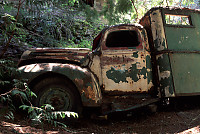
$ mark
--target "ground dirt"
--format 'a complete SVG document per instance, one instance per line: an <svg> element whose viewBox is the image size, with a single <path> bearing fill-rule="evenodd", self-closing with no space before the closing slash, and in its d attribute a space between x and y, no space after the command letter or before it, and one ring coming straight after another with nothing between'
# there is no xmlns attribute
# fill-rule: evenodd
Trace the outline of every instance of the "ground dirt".
<svg viewBox="0 0 200 134"><path fill-rule="evenodd" d="M68 125L67 131L61 128L56 128L50 125L46 124L44 125L43 130L41 126L31 126L31 121L26 119L21 115L17 115L14 121L8 120L2 118L0 122L0 133L41 133L45 133L49 134L56 133L70 134L68 133L85 134L93 133L96 134L119 133L127 133L150 134L154 134L161 133L159 134L172 133L192 134L200 133L200 127L199 129L200 123L200 97L185 97L183 98L179 98L175 100L172 100L170 105L166 106L159 106L157 113L151 113L145 108L143 108L127 112L113 113L107 116L107 120L102 118L100 119L92 119L88 117L85 117L76 121L70 123L66 125Z"/></svg>

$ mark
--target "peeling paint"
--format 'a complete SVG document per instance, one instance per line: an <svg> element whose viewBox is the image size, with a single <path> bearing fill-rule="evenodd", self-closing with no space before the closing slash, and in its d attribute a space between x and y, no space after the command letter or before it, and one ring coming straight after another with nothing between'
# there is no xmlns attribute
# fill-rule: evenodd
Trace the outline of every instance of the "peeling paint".
<svg viewBox="0 0 200 134"><path fill-rule="evenodd" d="M129 82L125 79L128 77L132 79L130 80L136 82L140 79L141 79L141 77L145 79L147 78L147 70L144 66L142 69L137 69L136 64L132 64L132 66L127 70L125 70L125 68L121 70L120 69L118 70L112 67L111 66L111 70L107 71L106 74L108 78L113 80L115 83L124 82L128 83ZM125 67L125 65L121 65L124 67Z"/></svg>
<svg viewBox="0 0 200 134"><path fill-rule="evenodd" d="M102 97L101 94L100 87L98 81L89 71L87 68L82 68L79 66L70 64L50 63L41 63L39 64L34 64L23 66L18 69L23 72L22 74L23 78L28 78L37 79L38 76L49 72L53 72L59 74L61 74L67 77L72 81L74 82L80 93L82 100L83 105L86 106L98 106L101 102Z"/></svg>
<svg viewBox="0 0 200 134"><path fill-rule="evenodd" d="M148 52L149 48L146 33L143 28L142 30L139 29L138 31L137 29L140 40L140 47L130 47L127 49L126 47L117 49L117 48L112 49L104 47L107 44L103 44L106 42L106 37L108 33L115 29L112 29L107 32L104 36L102 42L102 49L101 62L102 74L103 84L103 88L106 93L110 92L115 93L112 91L121 92L146 92L151 89L153 85L152 80L152 72L150 56L150 52ZM116 29L119 30L124 30L125 28L124 26L123 29ZM134 30L136 28L130 28L126 27L129 29L133 29ZM148 60L149 63L145 62Z"/></svg>
<svg viewBox="0 0 200 134"><path fill-rule="evenodd" d="M141 91L147 91L149 86L148 87L148 83L151 84L150 82L151 76L147 81L147 76L148 70L151 71L150 67L147 71L146 64L146 56L140 56L145 54L143 52L131 52L129 48L129 50L121 50L109 52L103 53L105 57L105 61L103 57L102 58L102 72L103 82L105 86L105 91L112 91L116 90L129 92L132 91ZM139 58L137 58L133 57L132 54L134 53L138 55L139 56L135 56ZM106 59L109 60L108 65ZM115 55L114 57L111 55ZM119 54L122 53L122 55Z"/></svg>
<svg viewBox="0 0 200 134"><path fill-rule="evenodd" d="M168 87L165 87L164 92L165 90L165 96L175 97L175 96L174 92L170 92L170 86L166 86Z"/></svg>
<svg viewBox="0 0 200 134"><path fill-rule="evenodd" d="M171 77L170 76L170 71L164 71L160 73L160 78L163 79Z"/></svg>
<svg viewBox="0 0 200 134"><path fill-rule="evenodd" d="M132 56L136 58L138 58L138 52L134 52Z"/></svg>
<svg viewBox="0 0 200 134"><path fill-rule="evenodd" d="M162 17L161 12L160 10L156 10L154 11L150 14L151 22L151 26L153 37L154 43L157 50L159 51L163 50L167 48L165 37L165 33L164 30Z"/></svg>
<svg viewBox="0 0 200 134"><path fill-rule="evenodd" d="M149 94L153 92L152 96L167 97L173 97L187 93L199 93L199 89L200 85L198 81L200 64L198 65L200 49L199 40L200 42L199 31L199 11L195 10L175 8L165 8L160 7L149 10L141 20L139 25L127 24L112 26L104 28L94 42L92 53L89 49L83 49L79 48L73 49L66 48L58 49L42 48L32 49L25 52L24 53L19 63L20 69L24 74L24 78L33 79L45 73L53 72L54 73L61 74L70 79L76 86L81 96L83 105L86 106L98 106L103 105L104 99L106 98L102 92L106 94L111 92L115 95L120 95L128 93L128 95L143 94ZM114 43L112 47L106 45L106 41L109 34L116 31L120 33L120 31L132 31L137 36L134 36L136 43L132 39L132 44L125 47L123 46L127 44L120 44L120 47L116 47ZM190 25L184 26L166 24L165 18L165 14L182 15L186 14L189 17ZM131 99L132 107L143 101L142 99L137 100L133 97L118 97L114 96L108 103L107 107L118 107L118 99L127 102ZM109 105L114 102L116 104ZM146 100L149 97L145 96Z"/></svg>
<svg viewBox="0 0 200 134"><path fill-rule="evenodd" d="M105 102L109 108L117 109L118 108L123 109L125 106L118 104L117 100L121 100L125 102L131 98L132 106L143 103L143 99L147 99L152 100L151 96L168 97L173 97L177 96L177 93L183 94L188 92L193 93L199 91L194 89L189 91L181 85L181 82L187 83L186 87L200 87L197 82L199 75L198 70L200 66L199 63L196 68L190 65L194 63L198 63L199 59L200 48L199 43L200 39L198 35L199 23L198 19L199 12L185 9L181 9L160 8L162 7L152 9L145 15L141 21L144 26L138 25L127 24L108 27L103 30L96 40L96 45L92 52L87 49L33 49L28 51L23 54L20 65L25 74L28 74L27 77L36 77L42 73L53 72L61 74L70 79L76 86L81 96L82 100L84 106L103 106ZM186 27L174 26L169 26L164 19L166 13L181 14L187 13L191 18L190 23L193 24ZM130 44L118 41L116 46L115 37L114 42L111 46L105 44L110 33L119 32L122 31L132 32L135 34L134 39ZM148 95L141 99L136 99L133 97L127 97L127 93L129 95L137 95L141 97L143 94ZM107 97L111 94L112 93L112 97ZM191 83L196 80L195 84ZM131 104L127 104L129 108ZM110 99L105 100L106 97ZM188 66L187 63L191 63ZM126 96L121 96L125 94Z"/></svg>
<svg viewBox="0 0 200 134"><path fill-rule="evenodd" d="M35 49L31 49L24 52L18 64L18 66L22 66L27 64L31 64L37 62L37 63L40 62L40 63L43 62L43 63L48 62L54 63L56 62L67 63L67 61L76 62L82 64L85 62L90 51L90 49L84 48L61 48L57 49L49 48L37 48Z"/></svg>

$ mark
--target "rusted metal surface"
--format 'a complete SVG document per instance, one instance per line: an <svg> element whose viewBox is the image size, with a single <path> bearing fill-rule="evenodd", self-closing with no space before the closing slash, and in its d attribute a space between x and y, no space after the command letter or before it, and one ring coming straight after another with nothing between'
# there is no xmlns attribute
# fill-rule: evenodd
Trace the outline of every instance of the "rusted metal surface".
<svg viewBox="0 0 200 134"><path fill-rule="evenodd" d="M90 57L90 61L88 67L89 67L91 72L93 72L93 73L98 79L100 85L102 86L103 85L102 72L101 65L100 56L92 54L88 57Z"/></svg>
<svg viewBox="0 0 200 134"><path fill-rule="evenodd" d="M135 93L148 92L153 85L151 75L152 71L151 64L149 64L151 58L147 39L146 33L142 28L142 26L138 25L117 25L119 26L114 26L107 29L103 35L101 42L101 52L102 54L99 60L100 60L101 66L102 80L104 91L106 93L110 92L110 94L120 93L121 92L122 94L127 93ZM136 46L130 47L114 47L110 48L106 46L106 41L108 34L117 31L124 31L127 30L132 30L136 31L138 35L138 39L140 43Z"/></svg>
<svg viewBox="0 0 200 134"><path fill-rule="evenodd" d="M199 21L200 17L199 10L183 9L173 8L169 8L171 9L163 9L162 11L162 15L165 16L169 14L170 15L179 16L179 17L183 16L187 17L188 20L187 25L183 25L182 23L178 24L168 24L164 18L163 20L164 26L166 39L167 41L167 49L169 52L168 54L170 62L171 68L171 72L173 77L173 81L174 91L176 96L197 95L199 95L200 93L199 75L200 75L198 70L199 70L200 65L198 64L200 58L199 54L200 50L199 43L200 40L199 35L199 29L200 25Z"/></svg>
<svg viewBox="0 0 200 134"><path fill-rule="evenodd" d="M112 26L108 28L106 28L105 33L104 31L103 36L101 40L101 46L102 50L111 50L115 49L113 50L126 49L141 49L145 48L142 46L146 45L143 43L145 43L142 36L141 35L141 31L143 30L143 26L142 26L138 24L133 25L129 24L125 24L121 25L118 25ZM107 39L109 33L117 31L124 31L126 30L131 30L129 31L133 30L137 32L138 36L138 40L140 43L138 46L134 47L135 46L128 48L130 47L122 47L124 48L118 47L113 47L111 48L107 47L105 43Z"/></svg>
<svg viewBox="0 0 200 134"><path fill-rule="evenodd" d="M70 103L70 98L71 100L69 93L65 92L65 89L56 87L52 87L54 88L50 88L45 92L43 92L45 93L41 95L43 96L40 96L39 106L42 106L44 104L51 104L55 109L56 110L63 110L63 108L71 109L72 105Z"/></svg>
<svg viewBox="0 0 200 134"><path fill-rule="evenodd" d="M156 56L157 52L154 47L154 42L152 33L151 28L151 22L149 16L150 18L150 13L149 13L151 10L148 12L147 12L145 16L141 19L139 23L143 26L147 33L149 46L151 53L151 58L149 62L151 64L152 68L152 82L154 86L154 90L155 92L159 92L159 96L161 97L160 93L158 72L157 63ZM158 95L158 93L154 93L157 95Z"/></svg>
<svg viewBox="0 0 200 134"><path fill-rule="evenodd" d="M165 35L165 31L163 21L162 11L159 9L163 9L161 8L153 8L141 19L140 23L144 25L147 29L149 36L152 54L153 65L155 74L154 75L155 79L154 81L156 86L159 90L159 96L162 97L170 97L175 96L174 92L173 81L171 70L171 67L168 53L161 53L165 51L166 51L168 47L167 44Z"/></svg>
<svg viewBox="0 0 200 134"><path fill-rule="evenodd" d="M24 73L24 77L29 79L30 81L45 73L53 72L59 74L61 74L72 81L76 86L80 94L82 102L84 106L101 106L105 114L108 111L124 111L150 104L158 100L158 98L172 97L186 95L196 95L200 93L199 74L200 62L199 64L200 56L199 57L200 50L199 43L200 39L199 34L200 20L199 11L195 10L175 8L165 8L160 7L156 8L153 8L147 12L140 22L141 25L137 24L133 25L127 24L108 27L101 31L99 35L94 40L92 50L86 49L32 49L24 53L19 64L20 68ZM188 21L188 25L182 25L183 23L173 25L171 23L167 24L165 15L180 16L184 16Z"/></svg>
<svg viewBox="0 0 200 134"><path fill-rule="evenodd" d="M45 73L52 72L64 75L72 81L76 86L81 96L82 102L84 106L98 106L111 103L112 101L115 110L120 109L128 110L129 109L138 107L143 105L139 103L145 104L145 98L137 99L133 99L134 97L111 98L115 100L106 99L110 95L126 95L145 94L156 97L157 93L152 82L152 77L151 54L148 42L148 37L146 32L141 25L118 25L106 28L98 35L94 42L93 51L91 52L87 49L33 49L25 52L22 57L20 64L21 65L20 70L22 70L26 76L30 81ZM135 40L139 43L137 44L129 45L129 47L107 47L106 42L109 34L117 31L118 33L126 31L135 34ZM127 103L126 107L123 103L124 107L116 107L116 100L121 100L117 102L124 102L130 100L135 103ZM38 64L23 65L29 61L35 62ZM148 97L148 101L152 99L151 97ZM46 61L50 63L42 63ZM71 60L73 63L69 64ZM105 101L107 100L111 102ZM54 62L57 61L58 63Z"/></svg>
<svg viewBox="0 0 200 134"><path fill-rule="evenodd" d="M173 53L169 53L169 56L171 64L171 70L172 68L174 87L176 96L196 95L200 95L200 86L199 81L200 75L199 70L200 66L199 62L200 58L199 51L200 53L200 44L199 46L200 38L199 34L200 24L200 14L199 10L181 9L163 9L163 16L167 14L178 16L185 16L187 20L187 25L179 24L168 24L165 19L164 21L164 25L166 37L168 45L168 50L173 51L175 51Z"/></svg>
<svg viewBox="0 0 200 134"><path fill-rule="evenodd" d="M84 48L62 48L58 49L48 48L37 48L35 49L31 49L24 52L20 60L19 65L20 66L28 64L36 63L41 62L39 63L49 62L54 63L56 62L63 63L71 62L79 64L85 63L84 62L87 58L87 56L90 51L90 49Z"/></svg>
<svg viewBox="0 0 200 134"><path fill-rule="evenodd" d="M64 75L72 81L73 81L79 91L79 92L81 96L83 105L86 106L96 106L100 105L102 98L100 89L98 81L94 76L87 68L81 68L80 66L69 64L49 63L41 63L39 64L32 64L23 66L19 68L23 73L23 78L27 78L31 81L33 79L37 79L37 75L38 76L45 73L52 72Z"/></svg>
<svg viewBox="0 0 200 134"><path fill-rule="evenodd" d="M102 60L102 73L104 83L105 87L105 91L115 91L115 90L127 92L137 92L135 91L141 92L148 91L148 90L151 86L151 80L148 81L147 77L147 73L151 71L150 67L148 70L146 67L146 54L145 57L143 52L134 52L133 51L129 53L124 53L120 55L119 50L118 52L110 54L111 53L104 53L104 57L100 60ZM110 58L111 59L108 65L107 63L103 61ZM127 59L122 57L124 56L128 57L129 60L125 60ZM137 57L132 57L134 53L135 53Z"/></svg>
<svg viewBox="0 0 200 134"><path fill-rule="evenodd" d="M107 96L103 99L102 112L104 114L108 114L112 112L116 112L127 111L144 106L157 102L160 99L156 98L153 98L148 94L137 93L131 96Z"/></svg>
<svg viewBox="0 0 200 134"><path fill-rule="evenodd" d="M198 70L200 66L198 63L200 50L199 43L200 39L199 37L200 15L200 11L191 9L183 8L165 8L160 7L154 8L147 12L145 16L141 19L140 24L144 25L144 26L148 33L151 51L153 52L152 58L157 57L153 61L155 71L158 75L153 76L157 78L156 83L158 85L158 89L160 89L160 97L171 97L180 96L195 95L199 95L200 91L200 85L198 84L199 76L200 75ZM168 23L166 17L168 15L175 16L180 18L184 16L184 20L180 19L172 23ZM187 18L187 24L181 23Z"/></svg>

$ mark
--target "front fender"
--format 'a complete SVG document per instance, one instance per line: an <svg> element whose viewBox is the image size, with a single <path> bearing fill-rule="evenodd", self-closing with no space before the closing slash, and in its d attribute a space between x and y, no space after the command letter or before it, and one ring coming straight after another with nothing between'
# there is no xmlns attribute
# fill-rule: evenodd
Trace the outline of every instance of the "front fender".
<svg viewBox="0 0 200 134"><path fill-rule="evenodd" d="M33 64L22 66L19 68L18 68L22 73L22 77L28 79L29 81L30 82L42 75L46 73L52 72L58 74L60 74L67 77L69 79L75 84L80 94L83 105L84 106L98 106L101 104L102 96L98 80L95 77L87 68L83 68L77 65L71 64L51 63L39 63L37 64Z"/></svg>

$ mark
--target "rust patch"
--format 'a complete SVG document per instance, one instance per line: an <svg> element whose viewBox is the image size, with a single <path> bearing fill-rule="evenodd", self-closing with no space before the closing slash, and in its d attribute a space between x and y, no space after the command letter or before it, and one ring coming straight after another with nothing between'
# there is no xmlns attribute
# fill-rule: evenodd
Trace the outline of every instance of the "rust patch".
<svg viewBox="0 0 200 134"><path fill-rule="evenodd" d="M79 85L83 85L84 83L83 79L77 79L77 78L74 80L76 84L77 82Z"/></svg>
<svg viewBox="0 0 200 134"><path fill-rule="evenodd" d="M140 94L136 94L127 96L105 96L103 100L103 104L101 105L103 105L102 110L103 113L108 113L114 111L127 111L132 109L141 107L147 105L151 103L153 103L159 100L159 99L152 98L152 97L147 94L146 94L138 93Z"/></svg>
<svg viewBox="0 0 200 134"><path fill-rule="evenodd" d="M87 99L87 101L93 100L93 102L96 98L97 97L93 94L95 94L93 88L90 86L88 86L87 89L82 89L81 97L82 96L84 96L85 99Z"/></svg>
<svg viewBox="0 0 200 134"><path fill-rule="evenodd" d="M113 50L128 49L135 49L135 50L139 49L143 49L143 38L141 36L141 30L144 28L140 25L138 24L132 25L134 24L125 24L123 25L118 25L112 26L108 28L107 29L104 33L103 35L103 39L101 41L101 46L103 50ZM138 34L138 41L140 42L138 46L134 47L114 47L110 48L106 46L106 39L108 34L114 31L122 31L125 30L133 30L137 32Z"/></svg>
<svg viewBox="0 0 200 134"><path fill-rule="evenodd" d="M23 66L19 68L23 73L23 77L28 79L30 80L37 79L37 77L45 73L51 72L59 74L61 74L67 77L72 81L73 81L79 91L81 95L82 101L84 106L97 106L99 105L102 98L101 99L101 94L100 89L98 83L96 79L92 74L87 68L83 68L79 66L71 64L50 63L42 63L40 64L34 64Z"/></svg>
<svg viewBox="0 0 200 134"><path fill-rule="evenodd" d="M103 56L102 58L101 65L104 65L102 66L107 65L113 65L113 63L116 64L121 63L125 63L123 64L130 62L135 62L135 59L124 56L115 56L109 57L111 56L107 57L109 56Z"/></svg>
<svg viewBox="0 0 200 134"><path fill-rule="evenodd" d="M79 63L83 63L87 58L88 55L90 51L89 49L84 49L80 48L74 49L69 48L67 49L61 48L63 49L56 49L42 48L38 48L36 49L31 49L24 52L18 64L18 66L21 66L27 64L42 62L46 62L53 63L58 62L63 63L67 61L75 62Z"/></svg>

